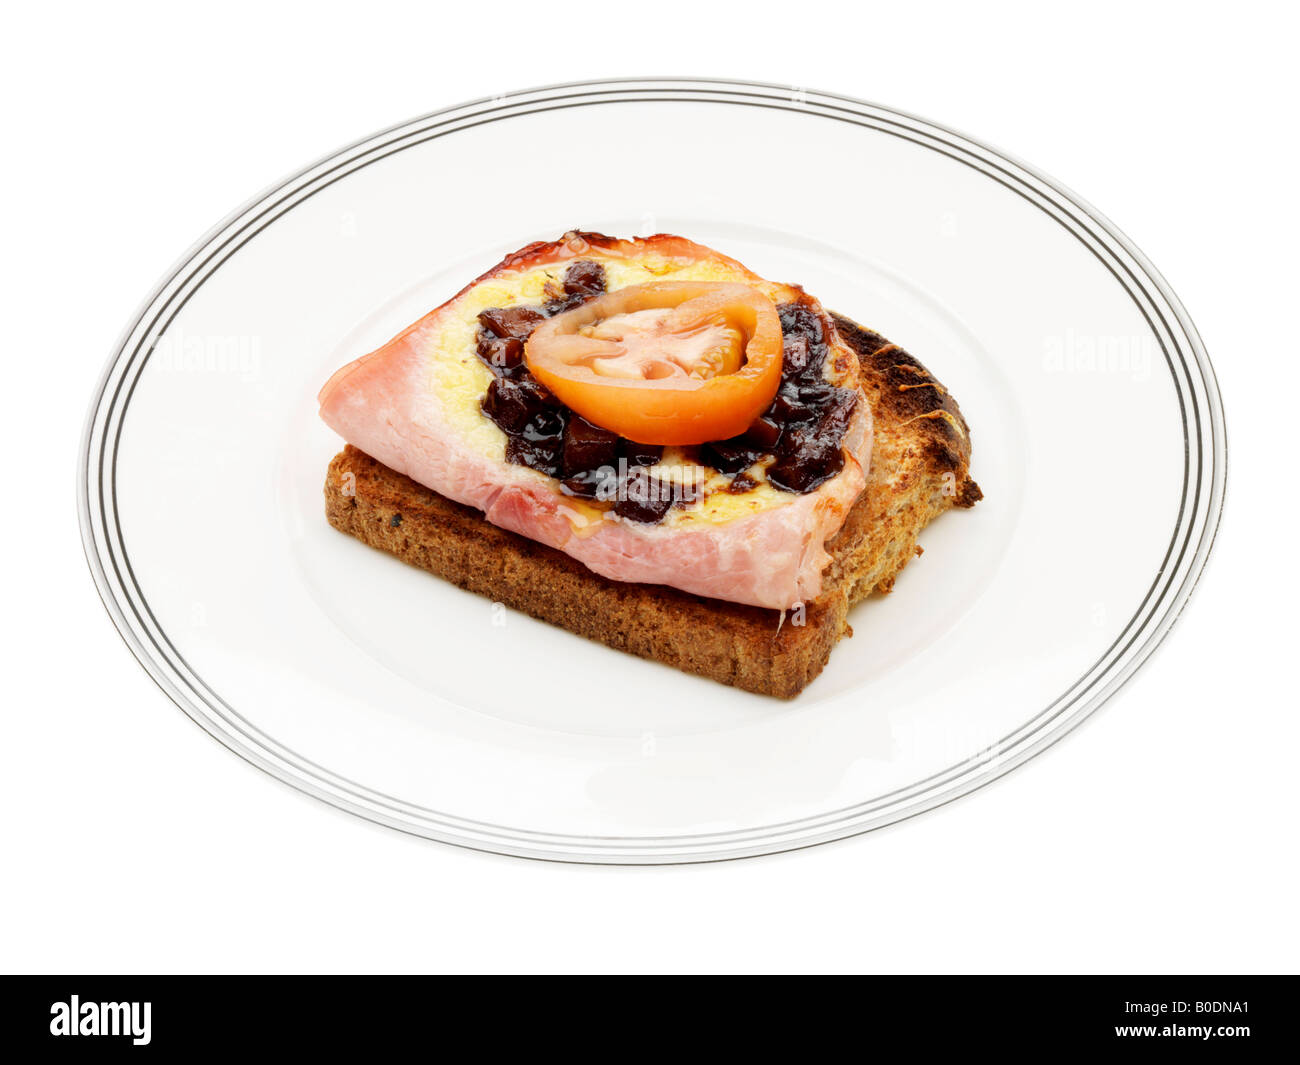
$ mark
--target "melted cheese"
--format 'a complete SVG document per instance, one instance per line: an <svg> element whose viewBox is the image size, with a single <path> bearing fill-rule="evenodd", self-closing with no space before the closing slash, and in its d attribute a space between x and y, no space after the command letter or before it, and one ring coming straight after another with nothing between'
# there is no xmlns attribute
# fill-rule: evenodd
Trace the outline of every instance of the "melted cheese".
<svg viewBox="0 0 1300 1065"><path fill-rule="evenodd" d="M485 280L456 301L455 314L432 336L425 338L425 349L429 354L429 386L442 397L445 416L453 429L471 447L495 461L505 462L506 436L479 408L493 377L490 370L476 357L477 315L488 308L543 304L561 285L568 262ZM678 449L666 449L662 462L651 470L660 476L677 480L703 478L704 497L692 505L673 507L661 524L666 527L707 523L724 523L789 503L794 497L767 484L761 469L751 472L759 484L742 494L725 492L729 477L687 462ZM786 286L755 279L722 263L708 260L688 262L649 254L638 259L604 258L595 247L584 258L602 263L606 271L608 291L658 279L739 282L753 286L777 303L793 299L797 292ZM592 520L600 513L595 507L575 501L574 512Z"/></svg>

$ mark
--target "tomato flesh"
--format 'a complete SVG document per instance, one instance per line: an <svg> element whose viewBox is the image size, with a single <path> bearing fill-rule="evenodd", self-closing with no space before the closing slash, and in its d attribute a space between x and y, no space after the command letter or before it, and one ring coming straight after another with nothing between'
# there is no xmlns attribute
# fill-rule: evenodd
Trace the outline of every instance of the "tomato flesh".
<svg viewBox="0 0 1300 1065"><path fill-rule="evenodd" d="M587 420L637 443L668 445L696 444L738 436L769 406L781 381L782 333L775 305L751 285L716 282L662 282L627 286L544 321L530 335L523 355L531 371L559 400Z"/></svg>

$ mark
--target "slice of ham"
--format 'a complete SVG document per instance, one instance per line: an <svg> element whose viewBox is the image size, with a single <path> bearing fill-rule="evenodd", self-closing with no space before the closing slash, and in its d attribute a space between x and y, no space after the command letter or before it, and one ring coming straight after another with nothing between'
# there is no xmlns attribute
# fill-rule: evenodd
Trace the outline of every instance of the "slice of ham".
<svg viewBox="0 0 1300 1065"><path fill-rule="evenodd" d="M322 419L348 442L395 470L453 500L481 510L489 522L569 554L599 574L616 581L666 585L703 596L781 610L817 597L829 557L825 548L863 488L871 451L871 421L868 401L861 395L844 441L846 460L842 471L810 494L788 494L788 501L728 522L652 525L617 519L611 512L597 519L560 492L558 482L536 471L482 454L454 431L444 413L443 399L429 388L428 354L440 329L455 313L457 302L473 285L382 347L335 372L319 393ZM510 258L475 282L572 258L635 254L654 240L672 241L674 247L732 262L677 237L594 246L591 233L575 248L572 240L534 246Z"/></svg>

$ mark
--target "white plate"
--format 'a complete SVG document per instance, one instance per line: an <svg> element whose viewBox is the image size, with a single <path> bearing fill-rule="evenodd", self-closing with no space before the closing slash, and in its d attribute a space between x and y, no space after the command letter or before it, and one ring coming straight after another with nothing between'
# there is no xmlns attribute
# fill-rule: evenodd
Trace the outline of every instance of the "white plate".
<svg viewBox="0 0 1300 1065"><path fill-rule="evenodd" d="M571 84L476 101L387 130L316 163L242 207L200 241L147 300L103 374L87 423L79 498L86 553L106 606L135 655L175 702L224 744L283 780L364 817L438 840L516 855L601 862L676 862L754 855L839 838L902 819L970 791L1044 749L1101 705L1149 655L1183 608L1211 546L1225 485L1225 425L1211 367L1186 313L1148 261L1099 214L1048 178L978 142L916 117L839 96L763 85L684 79ZM824 674L791 704L757 697L613 652L492 605L334 532L323 519L323 471L340 443L315 417L315 391L335 367L379 344L513 249L576 227L620 234L673 231L737 257L764 277L792 281L909 349L953 391L973 428L973 472L987 496L975 509L939 518L891 596L862 603Z"/></svg>

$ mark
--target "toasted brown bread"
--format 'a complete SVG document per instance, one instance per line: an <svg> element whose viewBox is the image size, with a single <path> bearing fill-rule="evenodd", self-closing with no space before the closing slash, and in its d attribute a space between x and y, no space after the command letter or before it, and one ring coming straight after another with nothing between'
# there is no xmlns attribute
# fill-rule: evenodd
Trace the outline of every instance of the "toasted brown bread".
<svg viewBox="0 0 1300 1065"><path fill-rule="evenodd" d="M327 518L335 528L468 590L608 646L759 694L793 698L821 672L837 640L852 633L846 618L850 607L874 591L889 592L899 571L918 553L917 537L929 520L953 506L970 507L983 496L969 474L970 446L968 428L955 401L917 360L876 334L836 314L836 328L861 359L863 384L875 415L873 451L867 486L828 548L832 558L820 597L783 618L781 612L701 597L666 587L623 583L602 578L563 553L487 523L480 512L448 500L349 445L330 463L325 486Z"/></svg>

